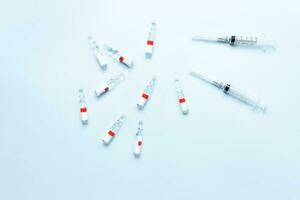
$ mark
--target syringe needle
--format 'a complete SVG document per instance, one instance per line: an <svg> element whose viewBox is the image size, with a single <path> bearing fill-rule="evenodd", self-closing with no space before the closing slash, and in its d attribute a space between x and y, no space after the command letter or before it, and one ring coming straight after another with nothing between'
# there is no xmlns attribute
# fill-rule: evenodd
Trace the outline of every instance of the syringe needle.
<svg viewBox="0 0 300 200"><path fill-rule="evenodd" d="M227 38L225 37L218 37L202 36L196 36L192 37L193 42L194 41L198 41L211 42L227 42Z"/></svg>
<svg viewBox="0 0 300 200"><path fill-rule="evenodd" d="M213 83L211 82L213 81L208 78L204 76L197 72L193 71L191 71L190 74L203 80L209 83Z"/></svg>
<svg viewBox="0 0 300 200"><path fill-rule="evenodd" d="M199 36L195 36L191 38L193 39L191 40L198 41L203 41L216 42L217 40L217 38L215 37L211 37Z"/></svg>
<svg viewBox="0 0 300 200"><path fill-rule="evenodd" d="M202 80L215 86L219 88L222 88L222 83L220 83L216 81L214 81L205 76L204 76L197 72L193 71L191 71L190 74L196 77L201 79Z"/></svg>

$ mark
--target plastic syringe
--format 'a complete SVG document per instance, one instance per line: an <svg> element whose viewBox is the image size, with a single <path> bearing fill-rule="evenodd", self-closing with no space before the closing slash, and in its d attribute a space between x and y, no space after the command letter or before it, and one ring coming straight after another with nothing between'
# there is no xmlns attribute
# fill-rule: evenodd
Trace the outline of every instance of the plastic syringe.
<svg viewBox="0 0 300 200"><path fill-rule="evenodd" d="M192 40L197 41L216 42L225 43L229 44L233 46L238 45L246 45L250 46L267 47L275 47L275 42L266 38L262 37L261 38L254 36L236 36L232 35L232 36L211 37L203 36L194 36L192 39Z"/></svg>
<svg viewBox="0 0 300 200"><path fill-rule="evenodd" d="M253 109L254 110L259 109L264 112L266 109L266 108L260 101L245 94L240 90L239 89L234 87L229 84L227 84L220 82L212 80L204 76L197 72L193 71L189 73L198 78L213 85L218 88L223 90L224 93L229 95L242 102L252 107Z"/></svg>

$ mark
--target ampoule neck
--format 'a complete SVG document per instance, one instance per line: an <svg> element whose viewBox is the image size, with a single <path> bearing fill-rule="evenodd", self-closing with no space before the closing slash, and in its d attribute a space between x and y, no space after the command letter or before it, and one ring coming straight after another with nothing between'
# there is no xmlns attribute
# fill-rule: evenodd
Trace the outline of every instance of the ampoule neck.
<svg viewBox="0 0 300 200"><path fill-rule="evenodd" d="M141 121L139 121L138 124L137 133L136 134L137 136L142 135L143 126L143 122Z"/></svg>
<svg viewBox="0 0 300 200"><path fill-rule="evenodd" d="M81 103L85 103L85 97L84 92L82 88L80 88L79 91L79 102Z"/></svg>
<svg viewBox="0 0 300 200"><path fill-rule="evenodd" d="M155 29L157 24L156 23L154 20L151 24L151 29Z"/></svg>
<svg viewBox="0 0 300 200"><path fill-rule="evenodd" d="M156 79L154 76L148 84L146 88L146 90L152 90L155 84L156 80Z"/></svg>

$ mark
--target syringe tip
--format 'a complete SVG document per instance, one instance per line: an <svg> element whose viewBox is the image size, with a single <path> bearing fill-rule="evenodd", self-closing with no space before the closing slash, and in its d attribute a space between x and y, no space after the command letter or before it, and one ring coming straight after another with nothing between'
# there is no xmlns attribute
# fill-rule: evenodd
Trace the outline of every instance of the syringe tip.
<svg viewBox="0 0 300 200"><path fill-rule="evenodd" d="M259 110L264 113L265 111L266 113L267 107L263 102L259 102L255 105L254 110Z"/></svg>
<svg viewBox="0 0 300 200"><path fill-rule="evenodd" d="M206 76L201 73L201 74L197 71L191 71L190 73L191 75L205 79L208 79Z"/></svg>
<svg viewBox="0 0 300 200"><path fill-rule="evenodd" d="M190 75L192 75L198 77L202 77L198 72L192 71L191 70Z"/></svg>
<svg viewBox="0 0 300 200"><path fill-rule="evenodd" d="M204 38L200 36L194 36L193 35L192 40L196 41L199 40L203 40Z"/></svg>
<svg viewBox="0 0 300 200"><path fill-rule="evenodd" d="M191 75L201 79L207 79L199 73L195 71L191 71L190 74Z"/></svg>

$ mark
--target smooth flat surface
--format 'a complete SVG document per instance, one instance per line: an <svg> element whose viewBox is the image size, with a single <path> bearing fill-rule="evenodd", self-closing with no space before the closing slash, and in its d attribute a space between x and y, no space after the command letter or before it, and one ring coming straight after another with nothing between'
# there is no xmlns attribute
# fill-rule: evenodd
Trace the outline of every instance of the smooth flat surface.
<svg viewBox="0 0 300 200"><path fill-rule="evenodd" d="M300 18L298 1L192 1L133 1L38 1L3 1L0 8L0 88L1 92L0 161L0 200L47 200L146 199L261 200L296 200L300 199L299 120L299 80ZM258 95L268 104L268 112L264 115L252 112L250 108L226 96L216 89L188 75L190 69L196 69L221 81L227 81L240 88ZM211 35L265 35L277 41L277 51L263 52L259 50L231 47L227 45L192 42L191 37L198 34ZM87 39L91 34L96 39L123 51L135 60L135 67L130 71L106 57L109 65L107 72L102 72L89 50ZM126 80L103 98L97 99L93 92L102 82L120 72L126 73ZM157 76L157 84L153 96L143 112L136 111L136 103L142 90L153 75ZM124 127L109 147L103 146L101 140L107 130L122 113L127 117ZM157 22L157 40L153 60L144 59L144 49L148 30L153 19ZM182 116L176 101L173 81L175 77L180 79L190 108L189 116ZM89 112L90 123L85 127L80 124L79 117L78 90L81 86L85 89ZM133 152L136 127L139 119L144 121L144 147L141 159L134 159Z"/></svg>

